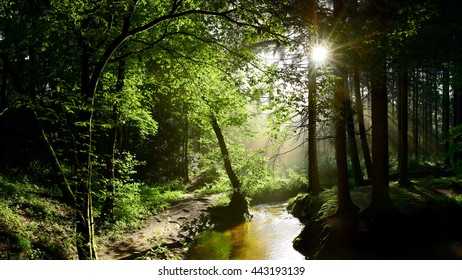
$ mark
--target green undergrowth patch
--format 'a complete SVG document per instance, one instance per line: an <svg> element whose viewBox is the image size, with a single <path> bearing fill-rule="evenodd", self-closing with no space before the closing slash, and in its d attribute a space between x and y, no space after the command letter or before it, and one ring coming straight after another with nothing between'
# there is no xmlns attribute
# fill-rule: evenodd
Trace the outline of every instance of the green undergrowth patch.
<svg viewBox="0 0 462 280"><path fill-rule="evenodd" d="M184 197L185 191L160 185L144 185L141 189L141 199L142 203L146 208L149 212L149 214L155 214L166 209L168 206Z"/></svg>
<svg viewBox="0 0 462 280"><path fill-rule="evenodd" d="M325 190L316 196L308 193L302 193L288 200L288 209L294 216L298 218L302 221L306 223L322 219L334 214L337 209L337 190L335 186L334 188Z"/></svg>
<svg viewBox="0 0 462 280"><path fill-rule="evenodd" d="M73 215L72 209L68 206L54 199L49 197L48 191L40 186L31 183L24 180L13 180L0 176L0 259L71 259L76 258L74 242Z"/></svg>
<svg viewBox="0 0 462 280"><path fill-rule="evenodd" d="M114 205L115 221L111 223L107 222L103 224L98 225L99 241L109 237L117 237L130 230L139 228L147 218L166 209L175 202L182 199L185 193L183 185L174 180L170 182L160 183L131 182L118 187Z"/></svg>
<svg viewBox="0 0 462 280"><path fill-rule="evenodd" d="M221 176L216 180L212 183L210 183L204 184L204 186L194 191L197 196L205 196L222 193L227 193L232 191L232 189L231 185L227 176L223 174L222 176Z"/></svg>
<svg viewBox="0 0 462 280"><path fill-rule="evenodd" d="M390 191L393 202L399 209L418 208L423 206L433 208L457 207L462 207L462 181L455 177L443 177L439 178L429 177L411 180L413 185L409 188L399 188L396 184L391 186Z"/></svg>
<svg viewBox="0 0 462 280"><path fill-rule="evenodd" d="M263 175L259 174L259 176L248 174L244 177L241 177L241 181L243 188L243 192L252 205L275 202L286 201L290 198L304 191L307 185L307 179L305 175L300 172L289 171L287 176L275 176L269 173ZM229 182L229 178L223 173L219 178L212 183L206 184L201 188L195 191L196 195L201 196L223 193L228 194L232 194L232 188Z"/></svg>
<svg viewBox="0 0 462 280"><path fill-rule="evenodd" d="M423 208L433 209L443 215L450 209L458 208L462 208L462 181L454 177L435 178L431 177L412 180L413 185L409 188L402 188L396 183L390 183L390 197L394 206L404 213L413 216ZM289 204L288 209L295 215L305 221L317 220L322 219L334 214L337 209L337 187L322 191L321 195L315 196L306 193L302 193L289 200ZM351 196L354 203L362 210L369 206L371 194L372 186L366 186L351 190Z"/></svg>
<svg viewBox="0 0 462 280"><path fill-rule="evenodd" d="M275 202L286 201L290 198L295 196L305 190L308 183L305 175L298 172L293 171L289 171L288 175L284 176L266 177L266 180L261 180L257 182L253 182L253 184L247 185L246 190L246 195L251 198L251 204L254 205L265 203Z"/></svg>

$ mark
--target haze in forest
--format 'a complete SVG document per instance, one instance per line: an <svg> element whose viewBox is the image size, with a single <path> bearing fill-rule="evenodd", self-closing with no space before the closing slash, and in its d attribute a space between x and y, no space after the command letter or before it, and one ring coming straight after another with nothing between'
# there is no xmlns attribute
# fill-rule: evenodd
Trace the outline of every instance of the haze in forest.
<svg viewBox="0 0 462 280"><path fill-rule="evenodd" d="M231 257L235 244L229 241L235 229L249 223L257 205L280 203L305 226L290 243L308 259L368 259L461 258L462 181L460 164L462 156L462 21L460 1L448 0L318 0L206 1L202 0L40 1L13 0L0 3L0 259L90 259L111 258L182 259L201 233L213 239L216 231L223 233L221 257ZM125 255L115 255L130 237L136 240Z"/></svg>

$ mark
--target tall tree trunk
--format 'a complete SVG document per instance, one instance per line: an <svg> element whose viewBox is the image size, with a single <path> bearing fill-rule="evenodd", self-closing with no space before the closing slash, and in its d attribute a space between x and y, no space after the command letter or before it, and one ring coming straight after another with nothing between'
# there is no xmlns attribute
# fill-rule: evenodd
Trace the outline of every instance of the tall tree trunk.
<svg viewBox="0 0 462 280"><path fill-rule="evenodd" d="M443 107L442 116L443 120L442 127L442 132L444 139L445 137L444 146L444 153L446 154L445 159L445 164L448 168L450 166L451 162L450 158L447 154L449 151L449 147L450 141L448 137L449 137L449 131L450 121L449 117L450 113L449 114L450 109L449 104L449 94L450 90L449 81L449 70L445 65L443 68L443 91L442 102Z"/></svg>
<svg viewBox="0 0 462 280"><path fill-rule="evenodd" d="M454 105L453 103L454 109L454 128L462 124L462 65L460 60L457 60L455 64L454 75L453 79L454 81L453 85ZM455 41L455 54L457 58L460 58L462 49L461 44L461 34L456 33L454 37ZM456 151L454 158L455 164L459 163L462 159L462 151ZM457 137L453 140L455 145L459 145L462 141L462 137Z"/></svg>
<svg viewBox="0 0 462 280"><path fill-rule="evenodd" d="M308 88L308 183L308 191L314 195L318 195L321 191L319 177L318 162L317 157L316 122L316 111L317 113L316 104L316 73L317 69L314 63L310 63L310 74Z"/></svg>
<svg viewBox="0 0 462 280"><path fill-rule="evenodd" d="M188 155L189 141L189 126L188 109L183 112L185 116L184 121L183 143L182 156L183 157L182 162L182 173L184 183L189 182L189 159Z"/></svg>
<svg viewBox="0 0 462 280"><path fill-rule="evenodd" d="M433 117L433 121L435 125L435 146L436 154L439 155L440 153L440 128L439 121L440 117L439 113L441 104L440 106L440 97L437 79L438 81L438 74L436 68L434 68L432 72L433 76L433 90L435 98L434 103L433 109L434 113Z"/></svg>
<svg viewBox="0 0 462 280"><path fill-rule="evenodd" d="M92 159L93 141L92 137L93 133L93 117L94 95L96 92L96 84L92 87L90 81L90 49L81 37L80 42L82 48L81 61L81 93L84 104L83 109L79 112L78 117L79 123L86 124L75 127L77 133L76 137L77 151L77 165L80 181L78 183L76 193L76 227L77 249L78 255L80 260L97 259L94 232L94 225L92 201Z"/></svg>
<svg viewBox="0 0 462 280"><path fill-rule="evenodd" d="M398 132L399 142L398 165L399 177L398 182L400 186L405 187L409 187L411 183L408 177L408 72L404 65L400 64L398 71Z"/></svg>
<svg viewBox="0 0 462 280"><path fill-rule="evenodd" d="M6 157L7 153L6 140L7 134L8 136L7 129L7 119L5 113L8 107L8 72L6 67L4 64L2 71L2 75L0 93L0 166L4 166L7 162Z"/></svg>
<svg viewBox="0 0 462 280"><path fill-rule="evenodd" d="M319 176L318 160L317 153L317 113L317 102L316 98L317 84L317 67L315 61L310 61L309 64L308 97L308 166L308 191L314 195L318 195L321 191ZM318 31L317 4L317 0L309 0L307 9L309 10L308 15L308 21L312 29L315 32L314 37L319 36Z"/></svg>
<svg viewBox="0 0 462 280"><path fill-rule="evenodd" d="M364 185L365 183L363 176L359 159L358 149L356 139L356 134L354 125L352 104L349 90L348 81L345 75L345 81L344 85L345 93L345 105L346 123L348 135L348 140L350 157L352 166L353 180L354 178L355 186L358 187Z"/></svg>
<svg viewBox="0 0 462 280"><path fill-rule="evenodd" d="M354 81L355 101L356 113L357 113L359 129L361 143L363 154L364 161L369 181L372 177L372 164L367 136L364 121L363 105L362 102L361 89L359 71L358 67L355 66L353 76Z"/></svg>
<svg viewBox="0 0 462 280"><path fill-rule="evenodd" d="M420 145L419 136L419 83L419 73L418 69L415 69L414 73L413 86L413 130L414 128L413 136L414 156L417 160L419 157L419 143Z"/></svg>
<svg viewBox="0 0 462 280"><path fill-rule="evenodd" d="M347 162L346 126L345 115L346 110L345 95L345 83L346 73L345 68L339 65L334 65L335 73L338 78L335 82L334 89L334 115L335 137L335 149L337 173L338 185L338 209L337 213L340 214L348 213L355 209L351 199L348 179ZM334 16L338 21L342 21L346 11L343 0L334 0Z"/></svg>
<svg viewBox="0 0 462 280"><path fill-rule="evenodd" d="M431 95L432 95L430 83L430 77L428 68L426 69L425 70L425 81L424 102L424 136L423 140L424 150L425 155L427 156L430 154L429 151L429 140L431 133L430 134L431 124L431 110L432 106L430 106L431 100Z"/></svg>
<svg viewBox="0 0 462 280"><path fill-rule="evenodd" d="M388 100L386 82L386 57L384 48L378 48L374 56L374 62L371 71L371 96L372 118L372 161L373 165L372 172L372 192L371 207L372 213L376 213L384 211L391 207L391 202L389 194L389 181L388 124Z"/></svg>
<svg viewBox="0 0 462 280"><path fill-rule="evenodd" d="M102 220L113 222L115 217L114 216L114 209L115 191L116 193L115 184L115 160L117 144L118 133L119 127L119 110L118 101L116 100L113 104L112 113L111 118L112 126L109 132L109 136L108 143L109 145L106 157L106 162L105 179L107 180L106 191L106 197L101 215ZM118 65L117 72L117 80L115 90L116 95L121 95L124 87L125 79L126 60L121 60Z"/></svg>
<svg viewBox="0 0 462 280"><path fill-rule="evenodd" d="M336 80L334 88L334 115L335 137L335 149L337 173L338 191L338 213L345 213L349 212L353 209L353 205L350 194L347 167L347 153L346 136L345 105L344 70L339 68L336 76L340 77Z"/></svg>

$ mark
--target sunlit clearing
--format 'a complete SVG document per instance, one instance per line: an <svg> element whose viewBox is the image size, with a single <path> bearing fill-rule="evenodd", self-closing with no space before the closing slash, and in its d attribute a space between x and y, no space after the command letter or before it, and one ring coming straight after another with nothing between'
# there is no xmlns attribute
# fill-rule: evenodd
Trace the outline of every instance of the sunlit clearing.
<svg viewBox="0 0 462 280"><path fill-rule="evenodd" d="M329 52L327 48L323 46L319 45L313 48L311 52L311 57L314 62L318 63L322 63L326 61L328 57Z"/></svg>

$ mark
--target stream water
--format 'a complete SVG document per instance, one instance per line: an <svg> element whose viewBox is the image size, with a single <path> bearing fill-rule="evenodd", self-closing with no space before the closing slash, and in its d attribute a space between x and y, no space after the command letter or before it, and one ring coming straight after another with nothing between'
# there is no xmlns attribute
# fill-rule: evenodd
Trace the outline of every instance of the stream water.
<svg viewBox="0 0 462 280"><path fill-rule="evenodd" d="M305 257L293 249L292 244L293 239L299 234L303 226L298 219L293 216L286 211L287 204L265 204L251 208L251 213L253 217L251 221L241 224L229 230L223 232L215 231L208 231L199 235L193 243L188 251L186 259L206 259L253 260L303 260Z"/></svg>

